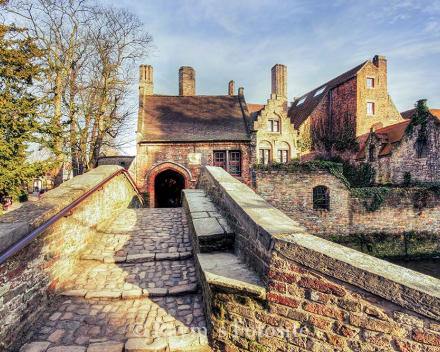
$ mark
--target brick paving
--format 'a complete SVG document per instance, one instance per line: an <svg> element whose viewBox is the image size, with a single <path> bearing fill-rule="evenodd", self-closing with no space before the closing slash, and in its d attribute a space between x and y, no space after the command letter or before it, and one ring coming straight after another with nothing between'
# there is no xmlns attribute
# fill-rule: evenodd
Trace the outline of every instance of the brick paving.
<svg viewBox="0 0 440 352"><path fill-rule="evenodd" d="M43 313L29 333L21 341L22 348L17 347L16 351L26 352L45 351L49 352L66 351L90 352L109 351L155 351L158 345L170 350L210 351L205 336L191 331L205 331L206 323L203 308L203 298L198 289L198 284L189 236L189 229L184 209L128 209L112 222L102 225L98 228L100 233L84 252L81 260L68 281L63 282L57 289L60 293L47 311ZM97 256L91 259L91 255Z"/></svg>

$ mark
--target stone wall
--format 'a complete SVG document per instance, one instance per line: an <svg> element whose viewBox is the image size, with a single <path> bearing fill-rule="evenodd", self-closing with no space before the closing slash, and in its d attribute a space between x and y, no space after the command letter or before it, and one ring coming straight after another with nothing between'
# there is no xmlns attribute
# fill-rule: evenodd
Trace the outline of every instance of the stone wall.
<svg viewBox="0 0 440 352"><path fill-rule="evenodd" d="M142 192L148 192L150 197L150 207L154 207L155 198L154 189L154 185L155 177L161 172L167 170L172 170L181 174L185 179L185 188L191 189L195 187L198 177L202 165L213 165L213 151L226 151L237 150L241 152L241 160L242 174L239 179L246 183L250 183L251 179L250 164L250 142L192 142L188 143L145 143L139 144L137 148L136 166L136 182Z"/></svg>
<svg viewBox="0 0 440 352"><path fill-rule="evenodd" d="M0 349L5 348L47 307L50 292L56 290L57 284L69 278L69 273L79 260L78 254L95 234L95 229L98 224L116 216L124 208L141 206L141 199L134 186L124 174L119 174L76 206L70 214L63 217L47 229L24 248L0 265ZM41 226L58 213L95 186L120 170L119 166L101 166L83 175L79 176L44 194L38 202L26 203L19 209L0 217L0 253L32 231Z"/></svg>
<svg viewBox="0 0 440 352"><path fill-rule="evenodd" d="M429 115L426 128L426 154L422 157L418 159L417 152L417 140L420 126L416 126L410 135L405 135L400 142L394 145L390 156L379 159L372 164L376 171L376 176L377 182L382 183L389 181L395 184L402 183L406 171L410 174L412 180L416 180L424 182L440 182L440 122L436 117Z"/></svg>
<svg viewBox="0 0 440 352"><path fill-rule="evenodd" d="M202 171L199 184L218 204L236 231L236 250L241 260L260 274L268 290L266 299L256 297L243 292L239 294L210 287L210 295L212 336L216 345L226 351L402 351L440 351L440 281L382 261L311 235L296 222L271 206L247 187L239 183L220 169L208 167Z"/></svg>
<svg viewBox="0 0 440 352"><path fill-rule="evenodd" d="M438 231L440 224L440 193L435 190L429 190L421 188L393 188L387 193L383 194L384 201L377 210L373 211L367 207L373 203L373 198L364 198L357 196L350 192L342 181L325 170L312 170L300 167L296 170L255 170L256 186L256 191L261 197L293 219L297 221L312 234L327 238L373 254L379 256L400 256L433 255L440 254L440 238ZM330 211L313 209L313 188L319 185L326 186L330 192ZM374 247L363 248L368 242Z"/></svg>

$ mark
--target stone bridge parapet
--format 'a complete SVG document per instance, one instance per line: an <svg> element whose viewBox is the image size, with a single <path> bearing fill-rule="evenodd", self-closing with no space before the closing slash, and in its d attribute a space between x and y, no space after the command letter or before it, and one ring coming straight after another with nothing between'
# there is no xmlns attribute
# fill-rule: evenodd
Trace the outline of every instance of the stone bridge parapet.
<svg viewBox="0 0 440 352"><path fill-rule="evenodd" d="M259 274L267 290L266 299L256 298L243 292L228 293L212 286L207 291L212 297L206 297L212 336L218 347L230 351L440 351L440 280L404 268L308 234L305 228L270 205L250 189L236 180L220 168L205 167L200 174L198 188L202 188L219 207L235 233L235 253L240 261Z"/></svg>
<svg viewBox="0 0 440 352"><path fill-rule="evenodd" d="M70 273L79 259L79 252L83 250L96 231L97 225L115 217L119 212L129 207L141 207L143 200L128 175L118 166L101 166L84 175L79 176L44 194L38 202L24 204L21 208L0 217L0 254L5 260L0 265L0 350L6 349L48 305L48 293L54 290L57 285L69 278ZM85 198L70 211L48 227L43 232L15 254L2 256L14 245L47 224L65 209L81 198ZM93 193L89 192L99 186Z"/></svg>

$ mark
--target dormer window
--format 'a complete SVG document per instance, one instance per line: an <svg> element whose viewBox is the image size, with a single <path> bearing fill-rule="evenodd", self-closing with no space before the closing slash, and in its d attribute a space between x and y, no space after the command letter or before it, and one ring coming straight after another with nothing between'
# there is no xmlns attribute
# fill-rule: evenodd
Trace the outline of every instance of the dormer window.
<svg viewBox="0 0 440 352"><path fill-rule="evenodd" d="M280 127L279 120L268 120L268 131L271 132L280 132Z"/></svg>
<svg viewBox="0 0 440 352"><path fill-rule="evenodd" d="M374 77L367 77L367 82L366 80L367 88L374 88L375 84L374 79Z"/></svg>
<svg viewBox="0 0 440 352"><path fill-rule="evenodd" d="M308 96L301 98L296 105L297 106L298 106L305 102L305 101L307 97Z"/></svg>
<svg viewBox="0 0 440 352"><path fill-rule="evenodd" d="M315 97L323 93L326 88L326 86L322 87L316 91L313 97Z"/></svg>

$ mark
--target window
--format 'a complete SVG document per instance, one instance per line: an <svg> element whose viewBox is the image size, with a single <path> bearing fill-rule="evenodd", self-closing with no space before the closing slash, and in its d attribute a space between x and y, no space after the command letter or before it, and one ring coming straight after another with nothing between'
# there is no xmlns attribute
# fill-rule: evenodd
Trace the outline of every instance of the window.
<svg viewBox="0 0 440 352"><path fill-rule="evenodd" d="M288 150L278 150L277 153L278 158L278 162L283 163L287 163L288 161Z"/></svg>
<svg viewBox="0 0 440 352"><path fill-rule="evenodd" d="M302 98L301 98L296 105L297 106L301 105L306 100L307 96Z"/></svg>
<svg viewBox="0 0 440 352"><path fill-rule="evenodd" d="M330 201L329 190L327 187L323 186L316 186L313 190L313 209L316 210L325 210L329 211L330 209Z"/></svg>
<svg viewBox="0 0 440 352"><path fill-rule="evenodd" d="M280 132L279 124L279 120L268 120L268 131L271 132Z"/></svg>
<svg viewBox="0 0 440 352"><path fill-rule="evenodd" d="M375 113L375 106L374 102L367 102L367 115L374 115Z"/></svg>
<svg viewBox="0 0 440 352"><path fill-rule="evenodd" d="M372 144L369 148L369 160L370 162L374 162L375 160L375 146L373 145Z"/></svg>
<svg viewBox="0 0 440 352"><path fill-rule="evenodd" d="M229 173L233 176L240 176L241 174L241 156L239 151L230 151L229 154L229 164L228 162L229 169Z"/></svg>
<svg viewBox="0 0 440 352"><path fill-rule="evenodd" d="M259 161L260 163L265 165L270 163L270 149L260 149L259 152Z"/></svg>
<svg viewBox="0 0 440 352"><path fill-rule="evenodd" d="M241 155L240 151L214 151L213 160L213 166L221 167L233 176L241 176Z"/></svg>
<svg viewBox="0 0 440 352"><path fill-rule="evenodd" d="M325 86L321 88L316 91L313 97L315 97L323 93L326 87L327 86Z"/></svg>
<svg viewBox="0 0 440 352"><path fill-rule="evenodd" d="M374 88L374 78L370 77L367 77L367 82L366 80L367 86L367 88Z"/></svg>
<svg viewBox="0 0 440 352"><path fill-rule="evenodd" d="M416 143L417 157L418 158L424 158L427 156L426 149L426 141L421 139L417 139Z"/></svg>

